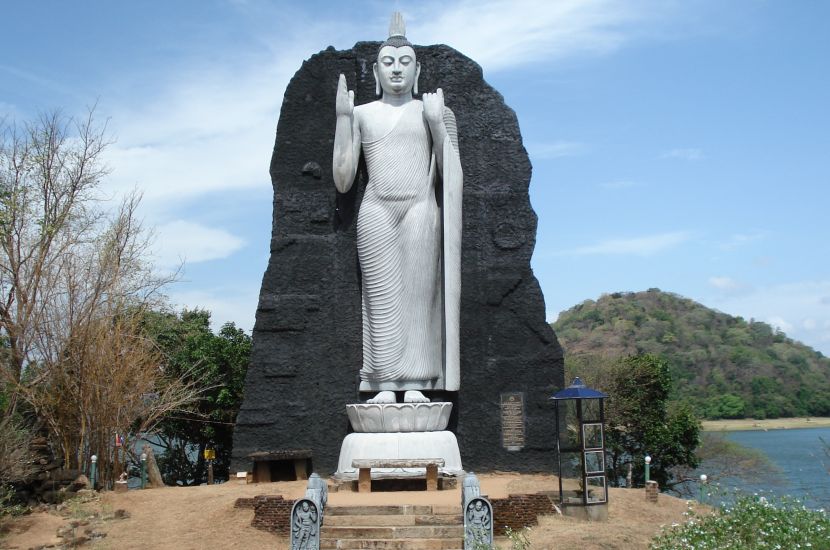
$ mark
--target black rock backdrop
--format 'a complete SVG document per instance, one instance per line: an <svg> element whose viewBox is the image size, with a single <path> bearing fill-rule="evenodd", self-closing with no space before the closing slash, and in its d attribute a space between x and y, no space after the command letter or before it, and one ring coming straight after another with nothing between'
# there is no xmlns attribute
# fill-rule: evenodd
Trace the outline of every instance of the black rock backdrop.
<svg viewBox="0 0 830 550"><path fill-rule="evenodd" d="M335 471L341 442L350 429L344 404L358 402L358 373L361 363L361 318L360 277L355 245L355 221L367 176L363 165L351 192L341 195L335 191L331 171L335 116L334 102L338 75L343 72L359 104L375 100L372 66L380 43L362 42L343 52L328 48L305 61L288 86L282 106L270 169L275 195L270 259L262 284L253 337L252 357L234 437L233 471L251 470L250 452L311 449L314 469L324 475ZM555 462L554 413L548 397L563 386L563 352L545 318L544 298L530 266L538 221L527 196L532 171L513 110L506 106L501 95L484 81L480 66L448 46L415 47L421 66L419 92L443 88L446 103L456 114L464 175L461 322L461 389L458 393L430 392L432 400L452 400L455 405L449 428L457 434L465 470L551 471ZM501 445L501 393L524 392L526 443L522 451L508 451Z"/></svg>

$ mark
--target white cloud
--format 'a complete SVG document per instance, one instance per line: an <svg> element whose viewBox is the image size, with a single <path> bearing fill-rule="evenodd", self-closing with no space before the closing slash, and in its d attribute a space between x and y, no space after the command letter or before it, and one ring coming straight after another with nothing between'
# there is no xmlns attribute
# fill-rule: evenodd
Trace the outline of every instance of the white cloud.
<svg viewBox="0 0 830 550"><path fill-rule="evenodd" d="M671 6L635 1L603 0L491 0L480 1L466 0L448 6L446 2L432 2L423 4L407 14L410 39L422 44L447 43L475 60L489 70L497 70L541 61L549 63L582 55L604 55L618 50L636 35L635 25L665 16Z"/></svg>
<svg viewBox="0 0 830 550"><path fill-rule="evenodd" d="M222 229L211 228L195 223L183 220L177 220L155 227L156 241L154 248L154 255L157 262L160 266L175 266L184 261L188 263L195 263L226 258L244 246L246 242Z"/></svg>
<svg viewBox="0 0 830 550"><path fill-rule="evenodd" d="M774 328L783 332L787 333L792 334L794 326L781 317L777 316L767 317L766 322Z"/></svg>
<svg viewBox="0 0 830 550"><path fill-rule="evenodd" d="M267 169L282 92L287 80L286 75L272 69L261 75L250 74L234 78L226 74L224 90L215 81L216 75L196 75L184 82L172 83L168 89L139 108L131 105L118 106L112 116L112 125L119 141L109 149L106 161L114 168L110 183L118 191L140 187L146 200L154 203L193 197L211 192L270 184Z"/></svg>
<svg viewBox="0 0 830 550"><path fill-rule="evenodd" d="M719 290L726 291L733 291L742 288L742 285L733 279L729 277L725 276L713 276L708 279L709 284L715 288Z"/></svg>
<svg viewBox="0 0 830 550"><path fill-rule="evenodd" d="M563 157L576 156L584 153L587 148L585 144L578 142L561 140L545 143L528 143L526 144L531 160L538 159L551 159Z"/></svg>
<svg viewBox="0 0 830 550"><path fill-rule="evenodd" d="M676 148L667 151L661 154L661 158L674 158L689 161L697 161L706 158L702 150L697 148Z"/></svg>
<svg viewBox="0 0 830 550"><path fill-rule="evenodd" d="M626 255L649 256L671 249L689 240L690 236L688 232L671 232L626 239L613 239L605 240L593 245L581 247L565 252L566 255Z"/></svg>
<svg viewBox="0 0 830 550"><path fill-rule="evenodd" d="M757 287L743 293L721 293L714 297L708 305L733 315L740 315L747 319L752 318L762 320L780 328L789 336L816 348L826 355L830 355L830 309L823 301L830 293L830 279L829 280L805 281Z"/></svg>
<svg viewBox="0 0 830 550"><path fill-rule="evenodd" d="M234 322L237 327L249 332L253 329L258 299L259 286L255 284L241 284L232 288L224 287L219 287L196 290L181 289L170 293L170 301L176 309L185 308L190 309L201 308L211 312L211 324L213 330L218 330L225 322ZM178 283L175 288L187 283Z"/></svg>

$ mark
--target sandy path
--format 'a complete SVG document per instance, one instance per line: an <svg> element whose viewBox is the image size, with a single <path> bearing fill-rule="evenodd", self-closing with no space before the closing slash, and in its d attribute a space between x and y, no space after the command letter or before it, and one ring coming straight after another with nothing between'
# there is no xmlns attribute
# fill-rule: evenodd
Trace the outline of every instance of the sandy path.
<svg viewBox="0 0 830 550"><path fill-rule="evenodd" d="M56 536L57 529L67 523L65 519L53 513L38 512L15 519L10 523L11 527L9 532L0 539L0 548L7 549L17 548L23 549L59 543L61 539Z"/></svg>

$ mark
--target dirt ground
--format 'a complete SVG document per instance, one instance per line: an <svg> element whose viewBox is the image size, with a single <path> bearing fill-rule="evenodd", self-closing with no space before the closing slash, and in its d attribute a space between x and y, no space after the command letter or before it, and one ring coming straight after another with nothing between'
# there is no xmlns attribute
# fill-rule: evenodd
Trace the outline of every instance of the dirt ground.
<svg viewBox="0 0 830 550"><path fill-rule="evenodd" d="M720 420L712 421L702 421L704 431L732 431L755 430L786 429L811 428L823 428L830 427L830 418L826 417L797 417L794 418L762 419L764 420L750 419Z"/></svg>
<svg viewBox="0 0 830 550"><path fill-rule="evenodd" d="M57 543L56 530L74 520L89 521L89 526L78 526L78 532L91 528L107 535L103 538L91 541L86 547L96 549L139 549L181 550L213 548L220 549L288 549L287 540L251 527L253 510L232 508L236 498L267 494L281 494L287 498L298 498L304 495L306 481L243 485L234 481L225 484L185 488L177 487L130 491L126 493L103 493L101 497L84 504L70 504L61 511L39 512L13 520L8 533L0 539L0 548L24 550ZM609 496L609 521L586 523L568 517L554 516L540 518L540 525L531 527L530 540L534 549L566 548L595 549L644 549L662 525L681 522L687 507L686 501L661 494L657 505L645 502L644 490L612 489ZM365 494L347 492L329 493L329 505L390 504L457 504L460 499L460 489L435 492L415 491L377 492ZM557 489L554 476L500 473L479 475L483 493L492 498L501 498L510 494ZM118 509L127 511L128 517L119 520L113 517ZM502 548L510 547L503 541L498 541Z"/></svg>

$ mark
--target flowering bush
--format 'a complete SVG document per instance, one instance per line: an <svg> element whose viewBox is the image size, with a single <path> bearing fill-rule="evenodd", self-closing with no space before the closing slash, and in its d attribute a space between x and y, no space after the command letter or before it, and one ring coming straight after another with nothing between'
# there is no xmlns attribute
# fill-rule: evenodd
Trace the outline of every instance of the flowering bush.
<svg viewBox="0 0 830 550"><path fill-rule="evenodd" d="M686 523L671 526L655 538L651 545L651 550L671 550L684 549L705 550L806 549L830 550L830 519L824 510L810 510L794 499L787 498L770 500L762 496L736 496L734 502L719 509L715 514L703 516L696 515L691 507L687 514L689 518Z"/></svg>

